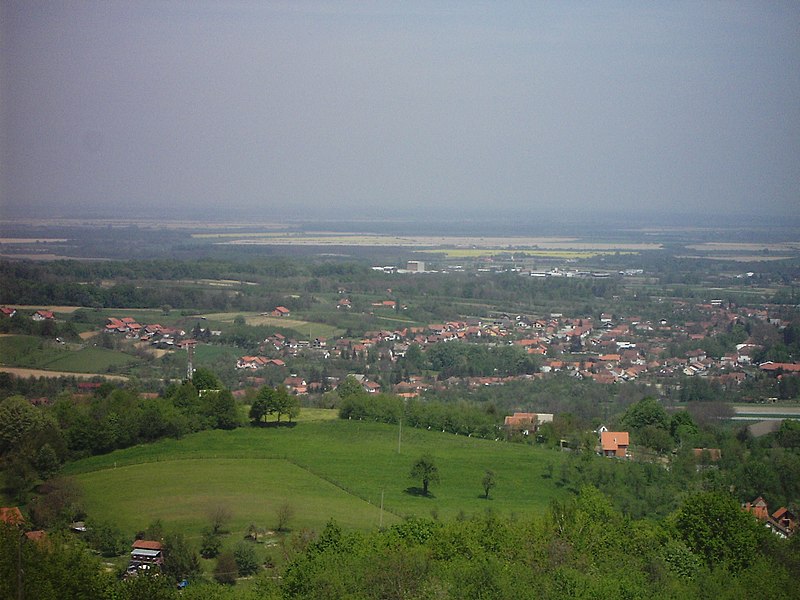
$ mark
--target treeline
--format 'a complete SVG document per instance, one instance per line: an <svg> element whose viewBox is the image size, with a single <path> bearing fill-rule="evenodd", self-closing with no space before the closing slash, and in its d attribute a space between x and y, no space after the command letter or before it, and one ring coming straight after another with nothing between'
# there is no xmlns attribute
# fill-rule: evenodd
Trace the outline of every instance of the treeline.
<svg viewBox="0 0 800 600"><path fill-rule="evenodd" d="M84 399L63 393L51 406L37 407L20 396L7 397L0 404L0 457L3 465L5 490L10 496L24 500L37 480L45 480L57 473L63 462L168 437L178 438L189 433L207 429L232 429L242 424L232 392L223 388L216 376L199 369L194 380L170 386L159 398L144 397L131 390L118 388L110 384L102 384L90 398Z"/></svg>
<svg viewBox="0 0 800 600"><path fill-rule="evenodd" d="M464 401L456 403L445 403L434 401L420 401L416 399L410 399L406 401L399 397L387 394L370 395L365 393L350 395L340 401L339 408L339 416L343 419L371 420L387 423L402 423L411 427L432 429L455 434L473 436L484 438L495 438L498 434L498 420L503 420L498 415L487 411L481 406Z"/></svg>

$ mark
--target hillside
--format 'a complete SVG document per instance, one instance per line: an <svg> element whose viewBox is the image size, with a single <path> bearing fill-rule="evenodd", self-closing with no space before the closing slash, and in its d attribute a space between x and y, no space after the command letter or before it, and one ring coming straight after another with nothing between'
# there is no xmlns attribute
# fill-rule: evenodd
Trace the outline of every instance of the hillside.
<svg viewBox="0 0 800 600"><path fill-rule="evenodd" d="M403 427L399 455L397 426L357 421L312 421L285 428L244 428L231 431L206 431L178 440L169 439L78 461L66 466L66 474L75 475L84 491L85 505L90 516L100 520L113 520L130 533L158 518L199 532L208 508L223 503L233 512L232 529L244 530L249 523L272 523L277 505L289 501L297 511L293 526L318 528L333 516L346 527L370 528L379 526L381 494L384 502L384 523L396 522L397 517L410 515L454 517L461 513L478 514L490 509L502 514L535 515L543 513L552 499L566 496L546 474L548 465L561 463L562 455L554 451ZM432 497L422 498L413 493L418 483L409 477L412 462L425 453L435 457L442 483L432 486ZM488 468L496 473L497 485L488 500L482 497L481 480Z"/></svg>

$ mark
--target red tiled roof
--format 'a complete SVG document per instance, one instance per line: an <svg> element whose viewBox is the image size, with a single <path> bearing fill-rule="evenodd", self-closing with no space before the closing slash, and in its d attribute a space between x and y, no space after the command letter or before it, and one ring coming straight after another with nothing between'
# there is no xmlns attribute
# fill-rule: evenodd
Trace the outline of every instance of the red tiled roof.
<svg viewBox="0 0 800 600"><path fill-rule="evenodd" d="M26 521L18 507L0 507L0 521L9 525L18 525L22 524Z"/></svg>
<svg viewBox="0 0 800 600"><path fill-rule="evenodd" d="M620 447L624 447L629 445L629 432L617 432L605 431L601 433L601 446L603 450L611 450L615 451Z"/></svg>
<svg viewBox="0 0 800 600"><path fill-rule="evenodd" d="M135 549L162 550L162 546L161 542L148 540L135 540L131 546Z"/></svg>

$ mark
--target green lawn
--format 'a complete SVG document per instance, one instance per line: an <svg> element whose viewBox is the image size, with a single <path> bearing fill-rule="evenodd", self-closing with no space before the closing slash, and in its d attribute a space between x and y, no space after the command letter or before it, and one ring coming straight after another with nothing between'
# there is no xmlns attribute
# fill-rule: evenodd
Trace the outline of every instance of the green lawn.
<svg viewBox="0 0 800 600"><path fill-rule="evenodd" d="M384 502L383 524L407 515L454 517L460 513L475 514L489 509L506 514L530 515L545 512L551 499L567 493L543 476L547 463L560 464L562 454L515 444L482 440L404 427L398 455L398 427L382 424L333 420L312 420L290 428L244 428L230 432L210 431L86 459L67 466L65 474L74 474L83 487L89 516L119 523L127 532L143 528L157 516L197 534L206 523L207 508L222 503L230 506L234 516L233 528L243 530L251 521L271 527L277 506L288 500L296 508L295 527L321 527L331 516L347 527L370 528L379 525L381 494ZM431 486L432 496L425 498L406 491L421 484L408 476L412 462L426 452L435 457L442 483ZM482 498L481 480L487 468L496 472L497 485L488 501Z"/></svg>

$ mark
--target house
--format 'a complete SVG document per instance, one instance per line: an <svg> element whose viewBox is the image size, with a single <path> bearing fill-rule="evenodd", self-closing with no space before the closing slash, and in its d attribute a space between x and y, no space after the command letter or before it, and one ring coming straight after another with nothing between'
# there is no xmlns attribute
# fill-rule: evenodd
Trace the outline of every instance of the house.
<svg viewBox="0 0 800 600"><path fill-rule="evenodd" d="M277 306L270 314L271 316L280 317L286 317L290 316L290 312L288 308L281 306Z"/></svg>
<svg viewBox="0 0 800 600"><path fill-rule="evenodd" d="M742 509L753 514L759 520L765 521L770 517L767 504L763 497L760 496L753 501L742 504Z"/></svg>
<svg viewBox="0 0 800 600"><path fill-rule="evenodd" d="M785 539L791 536L797 531L798 519L795 514L785 507L780 508L770 515L767 502L760 496L753 501L742 504L742 509L752 514L768 528L780 537Z"/></svg>
<svg viewBox="0 0 800 600"><path fill-rule="evenodd" d="M154 569L160 569L164 561L162 542L149 540L136 540L132 545L131 557L127 572L130 574L141 572L148 572Z"/></svg>
<svg viewBox="0 0 800 600"><path fill-rule="evenodd" d="M7 317L14 317L16 314L16 310L12 308L6 307L0 307L0 314Z"/></svg>
<svg viewBox="0 0 800 600"><path fill-rule="evenodd" d="M781 537L787 538L792 535L793 535L797 528L798 522L797 516L785 507L781 507L771 515L770 525L774 532Z"/></svg>
<svg viewBox="0 0 800 600"><path fill-rule="evenodd" d="M55 318L53 311L43 310L38 310L31 316L32 320L37 321L54 320Z"/></svg>
<svg viewBox="0 0 800 600"><path fill-rule="evenodd" d="M18 507L0 507L0 521L11 526L18 526L25 523L25 519Z"/></svg>
<svg viewBox="0 0 800 600"><path fill-rule="evenodd" d="M603 456L609 456L621 458L625 458L628 456L629 436L629 432L620 432L604 431L600 433L601 451Z"/></svg>
<svg viewBox="0 0 800 600"><path fill-rule="evenodd" d="M295 394L306 394L308 390L307 384L306 380L296 376L290 376L285 378L283 383L290 393Z"/></svg>
<svg viewBox="0 0 800 600"><path fill-rule="evenodd" d="M368 381L364 381L362 384L363 389L368 393L372 394L380 392L380 385L374 382Z"/></svg>
<svg viewBox="0 0 800 600"><path fill-rule="evenodd" d="M538 413L516 412L512 415L506 416L504 420L504 428L510 433L520 433L523 435L528 435L536 432L541 424L553 421L553 414L549 413Z"/></svg>
<svg viewBox="0 0 800 600"><path fill-rule="evenodd" d="M701 460L705 462L718 462L721 458L721 449L717 448L693 448L693 452L695 459L699 461Z"/></svg>

